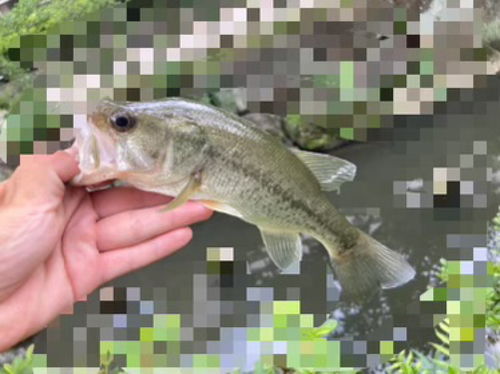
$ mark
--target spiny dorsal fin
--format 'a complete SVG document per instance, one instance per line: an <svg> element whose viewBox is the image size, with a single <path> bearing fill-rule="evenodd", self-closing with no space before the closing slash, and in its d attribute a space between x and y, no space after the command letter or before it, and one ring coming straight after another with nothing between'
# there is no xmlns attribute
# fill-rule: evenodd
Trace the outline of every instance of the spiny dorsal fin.
<svg viewBox="0 0 500 374"><path fill-rule="evenodd" d="M309 152L296 149L290 149L309 169L314 174L321 186L322 190L329 191L339 190L342 183L353 181L356 174L356 166L350 162L330 155Z"/></svg>

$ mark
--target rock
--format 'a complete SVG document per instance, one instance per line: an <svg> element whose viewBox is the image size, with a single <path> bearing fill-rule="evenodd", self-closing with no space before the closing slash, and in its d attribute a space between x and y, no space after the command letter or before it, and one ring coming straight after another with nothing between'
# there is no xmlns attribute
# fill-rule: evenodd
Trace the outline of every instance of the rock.
<svg viewBox="0 0 500 374"><path fill-rule="evenodd" d="M432 3L432 0L394 0L392 1L395 7L399 7L404 6L410 11L420 13L426 12L430 7Z"/></svg>
<svg viewBox="0 0 500 374"><path fill-rule="evenodd" d="M236 88L224 88L219 91L214 93L209 93L210 100L212 105L219 107L233 113L245 113L247 110L246 105L246 101L242 89Z"/></svg>
<svg viewBox="0 0 500 374"><path fill-rule="evenodd" d="M260 126L263 130L272 135L278 138L283 143L288 146L292 146L293 143L286 135L283 128L284 123L283 118L272 114L264 113L249 113L242 116L242 117L251 121L255 123Z"/></svg>
<svg viewBox="0 0 500 374"><path fill-rule="evenodd" d="M20 1L18 0L0 0L0 14L5 14L11 11L11 9Z"/></svg>
<svg viewBox="0 0 500 374"><path fill-rule="evenodd" d="M327 129L312 123L305 123L299 120L291 119L285 119L284 126L285 134L296 144L303 149L313 151L330 151L336 148L344 145L350 143L349 141L342 139L338 137L338 129Z"/></svg>
<svg viewBox="0 0 500 374"><path fill-rule="evenodd" d="M9 178L12 173L13 172L11 168L0 160L0 182L1 182Z"/></svg>

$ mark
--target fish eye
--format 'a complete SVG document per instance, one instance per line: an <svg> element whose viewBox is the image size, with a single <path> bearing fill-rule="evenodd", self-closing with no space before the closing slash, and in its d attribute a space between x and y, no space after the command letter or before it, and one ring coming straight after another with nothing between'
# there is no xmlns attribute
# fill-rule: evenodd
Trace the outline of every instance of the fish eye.
<svg viewBox="0 0 500 374"><path fill-rule="evenodd" d="M123 132L131 130L135 125L136 122L134 117L127 115L123 114L119 114L111 118L111 125L119 132Z"/></svg>

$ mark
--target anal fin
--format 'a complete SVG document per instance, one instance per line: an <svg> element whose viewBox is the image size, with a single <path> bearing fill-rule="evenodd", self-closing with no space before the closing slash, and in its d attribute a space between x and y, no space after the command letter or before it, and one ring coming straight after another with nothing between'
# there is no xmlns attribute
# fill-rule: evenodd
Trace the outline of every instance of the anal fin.
<svg viewBox="0 0 500 374"><path fill-rule="evenodd" d="M299 234L297 233L283 232L259 227L266 249L270 257L277 267L283 270L287 268L295 262L300 261L302 257L302 246Z"/></svg>

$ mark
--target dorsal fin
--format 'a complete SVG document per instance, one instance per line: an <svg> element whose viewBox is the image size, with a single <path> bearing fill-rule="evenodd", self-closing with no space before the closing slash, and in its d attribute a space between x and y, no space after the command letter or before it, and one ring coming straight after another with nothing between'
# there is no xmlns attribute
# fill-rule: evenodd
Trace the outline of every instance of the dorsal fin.
<svg viewBox="0 0 500 374"><path fill-rule="evenodd" d="M290 149L309 169L315 176L319 182L323 191L332 191L339 190L342 183L353 181L355 177L357 168L353 163L330 155L309 152L296 149Z"/></svg>

